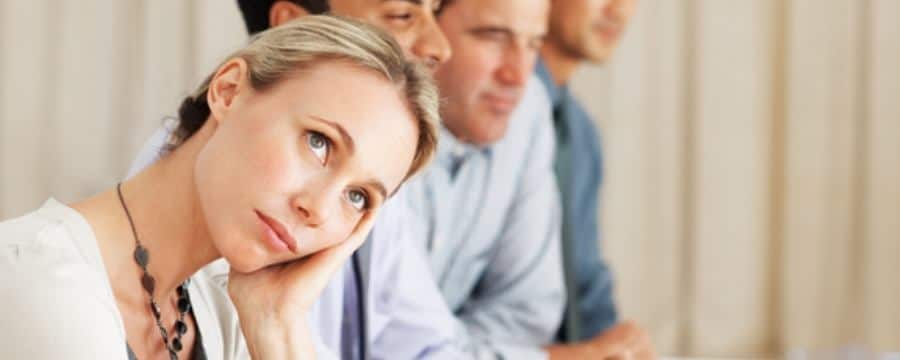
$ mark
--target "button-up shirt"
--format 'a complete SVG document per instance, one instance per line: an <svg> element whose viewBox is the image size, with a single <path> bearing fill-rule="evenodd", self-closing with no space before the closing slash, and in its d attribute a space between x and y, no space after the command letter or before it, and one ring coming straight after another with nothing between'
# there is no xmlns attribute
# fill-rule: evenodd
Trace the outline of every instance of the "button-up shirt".
<svg viewBox="0 0 900 360"><path fill-rule="evenodd" d="M546 358L541 346L552 342L561 319L565 300L560 250L561 212L553 167L554 159L554 142L549 99L539 79L532 77L521 102L511 116L506 134L501 140L487 147L479 147L461 142L442 127L435 162L421 175L404 186L411 208L421 217L417 226L412 226L427 253L432 272L447 303L459 320L460 334L467 339L476 357L516 359Z"/></svg>
<svg viewBox="0 0 900 360"><path fill-rule="evenodd" d="M610 271L600 252L599 246L600 236L598 221L598 194L602 179L602 161L600 143L595 126L587 113L565 86L556 86L544 63L539 62L537 72L546 87L552 102L554 118L553 122L557 139L556 171L562 196L564 218L563 223L563 253L567 290L566 314L559 336L560 340L575 341L589 338L612 326L618 319L613 297L613 283Z"/></svg>

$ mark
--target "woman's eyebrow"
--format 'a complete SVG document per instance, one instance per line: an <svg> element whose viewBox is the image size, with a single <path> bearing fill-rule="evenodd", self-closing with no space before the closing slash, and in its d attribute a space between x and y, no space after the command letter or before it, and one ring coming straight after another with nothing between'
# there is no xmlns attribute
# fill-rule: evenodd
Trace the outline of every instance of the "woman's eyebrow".
<svg viewBox="0 0 900 360"><path fill-rule="evenodd" d="M342 141L348 149L348 153L352 155L355 151L355 143L353 139L349 134L344 127L337 123L314 115L310 115L310 118L318 122L330 127L340 135Z"/></svg>
<svg viewBox="0 0 900 360"><path fill-rule="evenodd" d="M348 152L351 156L355 151L355 143L353 139L349 134L344 127L337 123L314 115L308 116L315 121L332 128L338 133L339 133L342 141L348 149ZM387 199L388 197L385 185L380 180L372 180L365 183L365 185L372 187L381 195L383 199Z"/></svg>

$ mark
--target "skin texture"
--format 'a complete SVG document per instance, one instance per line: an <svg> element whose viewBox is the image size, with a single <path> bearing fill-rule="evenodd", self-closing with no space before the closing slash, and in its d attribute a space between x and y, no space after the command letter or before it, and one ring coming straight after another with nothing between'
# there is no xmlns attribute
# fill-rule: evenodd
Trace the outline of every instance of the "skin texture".
<svg viewBox="0 0 900 360"><path fill-rule="evenodd" d="M228 289L239 315L241 326L254 358L288 358L313 356L304 318L330 277L364 240L384 199L379 186L389 195L401 184L413 159L419 128L397 88L375 72L342 62L313 65L262 91L250 88L245 61L236 58L219 67L207 94L212 114L203 127L176 150L123 184L123 193L142 242L150 254L149 272L156 278L155 296L162 306L162 324L171 327L176 316L174 288L205 265L223 256L233 267ZM140 270L131 257L135 241L114 189L71 206L85 216L94 231L132 349L142 359L168 358L151 315L147 311L147 297L140 285ZM189 321L184 354L192 352L196 325ZM282 225L282 234L274 235L258 213ZM351 146L329 122L343 129L355 145ZM287 248L279 239L287 236L297 241ZM351 86L357 96L343 97Z"/></svg>
<svg viewBox="0 0 900 360"><path fill-rule="evenodd" d="M299 73L293 81L285 81L262 93L252 90L240 77L243 62L237 61L220 69L218 87L211 88L209 96L215 133L198 154L195 173L199 200L217 250L238 272L251 272L272 264L311 254L346 239L368 208L380 206L403 179L412 161L418 133L409 112L395 87L375 73L362 70L348 64L317 66ZM296 241L295 248L282 251L268 241L248 242L246 238L259 238L265 227L257 212L281 224ZM349 87L354 89L354 97L342 96Z"/></svg>
<svg viewBox="0 0 900 360"><path fill-rule="evenodd" d="M444 7L439 18L439 23L451 45L453 57L438 69L435 75L446 104L442 109L442 115L445 126L459 139L477 145L488 145L497 141L505 134L511 113L521 99L526 84L533 70L545 32L549 6L547 0L456 0Z"/></svg>
<svg viewBox="0 0 900 360"><path fill-rule="evenodd" d="M440 0L424 0L420 1L398 0L331 0L329 4L333 14L355 18L376 26L390 33L405 51L408 57L420 60L433 69L451 57L451 51L447 40L436 23L435 12L440 6ZM306 9L288 1L277 1L270 10L270 24L277 26L291 20L307 15Z"/></svg>
<svg viewBox="0 0 900 360"><path fill-rule="evenodd" d="M622 36L636 9L636 0L552 0L550 20L550 31L541 54L558 84L566 83L575 69L583 62L604 63L612 56Z"/></svg>

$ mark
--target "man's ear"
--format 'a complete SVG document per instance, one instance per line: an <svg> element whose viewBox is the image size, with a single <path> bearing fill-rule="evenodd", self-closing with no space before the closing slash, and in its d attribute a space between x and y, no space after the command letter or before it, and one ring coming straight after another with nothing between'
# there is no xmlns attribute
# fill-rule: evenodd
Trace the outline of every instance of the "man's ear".
<svg viewBox="0 0 900 360"><path fill-rule="evenodd" d="M289 1L278 0L272 5L269 11L269 21L270 27L276 27L295 19L309 15L309 12L301 6Z"/></svg>
<svg viewBox="0 0 900 360"><path fill-rule="evenodd" d="M207 100L210 110L210 115L214 121L221 123L227 113L231 110L235 100L242 91L246 91L249 87L248 74L248 66L245 60L240 58L234 58L221 65L210 81L209 87L207 93Z"/></svg>

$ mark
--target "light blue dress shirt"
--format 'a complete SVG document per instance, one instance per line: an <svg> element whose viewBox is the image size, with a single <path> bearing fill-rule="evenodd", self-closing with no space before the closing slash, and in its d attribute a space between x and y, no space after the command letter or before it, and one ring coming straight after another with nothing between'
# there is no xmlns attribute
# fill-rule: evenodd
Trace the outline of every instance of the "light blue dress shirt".
<svg viewBox="0 0 900 360"><path fill-rule="evenodd" d="M442 127L436 159L423 174L409 182L404 188L411 208L423 218L411 227L427 252L432 271L445 300L459 320L460 336L478 358L539 359L548 356L540 347L552 343L561 320L565 301L560 244L561 212L554 172L554 139L549 98L538 77L531 77L522 101L510 118L506 135L498 142L486 148L480 148L460 142Z"/></svg>

